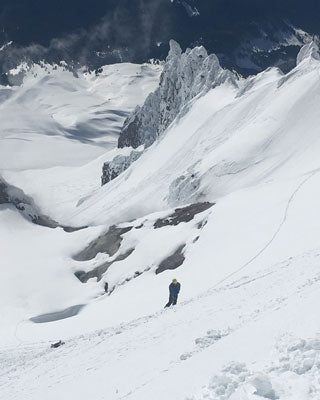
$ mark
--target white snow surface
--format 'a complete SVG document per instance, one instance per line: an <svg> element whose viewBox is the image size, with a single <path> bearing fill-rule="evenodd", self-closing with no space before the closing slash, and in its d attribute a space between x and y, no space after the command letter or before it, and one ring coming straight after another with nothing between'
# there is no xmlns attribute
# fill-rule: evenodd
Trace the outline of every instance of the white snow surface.
<svg viewBox="0 0 320 400"><path fill-rule="evenodd" d="M140 65L124 63L105 66L99 74L79 71L76 76L62 65L35 64L32 68L23 65L16 71L11 71L11 75L26 70L22 85L10 87L0 86L0 117L1 121L0 136L0 169L9 169L24 170L32 168L45 168L64 165L68 166L75 165L80 166L105 153L107 149L115 147L119 131L125 118L139 104L143 103L147 95L157 86L161 67L149 64Z"/></svg>
<svg viewBox="0 0 320 400"><path fill-rule="evenodd" d="M83 142L65 133L68 125L78 127L82 118L91 122L83 104L77 108L70 99L70 113L60 108L53 126L42 115L42 106L33 114L32 124L44 127L45 131L10 131L21 138L40 137L23 149L23 163L18 166L9 156L14 147L2 147L2 142L9 143L8 130L1 128L1 145L2 173L8 182L21 188L34 199L43 212L64 225L89 227L72 233L35 225L24 219L15 208L3 204L0 209L1 278L0 283L0 399L11 400L91 399L170 400L318 400L320 396L320 268L320 160L320 64L317 45L303 48L297 67L285 76L273 68L250 78L222 84L191 101L189 113L177 118L154 144L122 174L101 188L99 179L103 162L120 153L127 154L131 149L115 150L109 135L99 136ZM114 256L101 253L89 261L75 261L73 257L113 224L133 227L123 237L119 250ZM207 200L215 204L189 221L154 229L155 220L172 214L174 208ZM134 248L128 257L111 265L99 282L94 278L83 284L73 274L79 270L88 271ZM185 262L177 270L155 274L158 264L184 243ZM45 323L33 323L29 318L66 309L76 305L85 305L76 316ZM67 152L56 158L39 153L39 158L32 158L39 150L39 142L49 149L57 135L66 144ZM167 287L173 277L182 283L178 306L168 309L162 309L167 300ZM9 89L10 109L17 112L17 124L28 120L28 113L19 113L23 87ZM145 90L142 77L133 87L131 100L122 104L125 112L133 108L134 93ZM51 136L45 133L56 129L56 122L63 126L64 133ZM101 125L106 124L105 131L115 129L115 122L101 118ZM152 69L146 84L151 91L157 71ZM80 82L90 82L91 89L98 78L82 76ZM49 344L60 339L66 343L59 348L51 349ZM104 294L104 282L114 289L111 294ZM118 76L128 74L127 65L117 71ZM47 86L42 95L50 97L50 90ZM81 103L82 91L73 98ZM64 71L56 82L65 80ZM95 97L95 110L100 107ZM112 107L121 111L121 104Z"/></svg>

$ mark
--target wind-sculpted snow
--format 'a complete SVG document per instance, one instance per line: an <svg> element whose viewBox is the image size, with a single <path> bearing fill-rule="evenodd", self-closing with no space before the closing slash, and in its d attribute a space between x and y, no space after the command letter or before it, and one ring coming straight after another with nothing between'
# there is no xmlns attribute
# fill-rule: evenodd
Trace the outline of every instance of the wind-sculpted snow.
<svg viewBox="0 0 320 400"><path fill-rule="evenodd" d="M122 129L118 142L119 147L131 146L135 148L141 145L149 146L159 137L178 115L182 116L188 109L188 102L200 94L204 94L211 89L227 81L236 85L236 76L229 71L221 68L218 59L214 54L208 55L204 47L196 47L183 53L180 47L173 39L170 43L170 51L160 78L159 88L153 93L148 96L142 107L137 107L133 114L126 120Z"/></svg>

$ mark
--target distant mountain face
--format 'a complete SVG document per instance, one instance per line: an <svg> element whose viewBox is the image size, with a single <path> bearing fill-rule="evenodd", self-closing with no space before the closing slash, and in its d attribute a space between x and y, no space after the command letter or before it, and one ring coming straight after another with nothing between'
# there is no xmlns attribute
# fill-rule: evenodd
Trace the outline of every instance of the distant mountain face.
<svg viewBox="0 0 320 400"><path fill-rule="evenodd" d="M233 68L246 75L272 65L278 65L285 70L291 67L296 56L298 49L309 37L303 31L313 34L320 34L320 2L316 0L284 0L280 2L275 0L95 0L89 1L79 0L41 2L37 0L2 0L0 11L0 73L5 81L5 72L22 61L35 62L44 59L49 62L65 61L74 66L84 65L96 69L105 64L124 61L142 62L152 58L162 59L167 55L169 39L175 39L184 48L202 43L210 53L214 52L218 55L223 66Z"/></svg>

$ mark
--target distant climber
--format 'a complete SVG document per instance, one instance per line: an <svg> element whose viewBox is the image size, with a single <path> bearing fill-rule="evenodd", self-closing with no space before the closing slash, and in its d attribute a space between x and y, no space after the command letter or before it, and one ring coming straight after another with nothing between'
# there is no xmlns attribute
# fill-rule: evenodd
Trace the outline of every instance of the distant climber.
<svg viewBox="0 0 320 400"><path fill-rule="evenodd" d="M181 285L180 284L176 279L173 279L171 284L169 286L169 300L165 307L169 307L172 305L176 305L178 297L178 293L179 295Z"/></svg>

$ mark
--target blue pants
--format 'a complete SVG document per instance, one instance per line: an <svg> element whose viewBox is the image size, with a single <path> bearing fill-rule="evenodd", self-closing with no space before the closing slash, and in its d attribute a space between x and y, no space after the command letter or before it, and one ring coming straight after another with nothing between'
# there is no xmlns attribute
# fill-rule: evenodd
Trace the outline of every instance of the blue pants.
<svg viewBox="0 0 320 400"><path fill-rule="evenodd" d="M170 306L172 305L176 305L177 301L178 295L172 295L170 294L168 303L166 304L165 308Z"/></svg>

